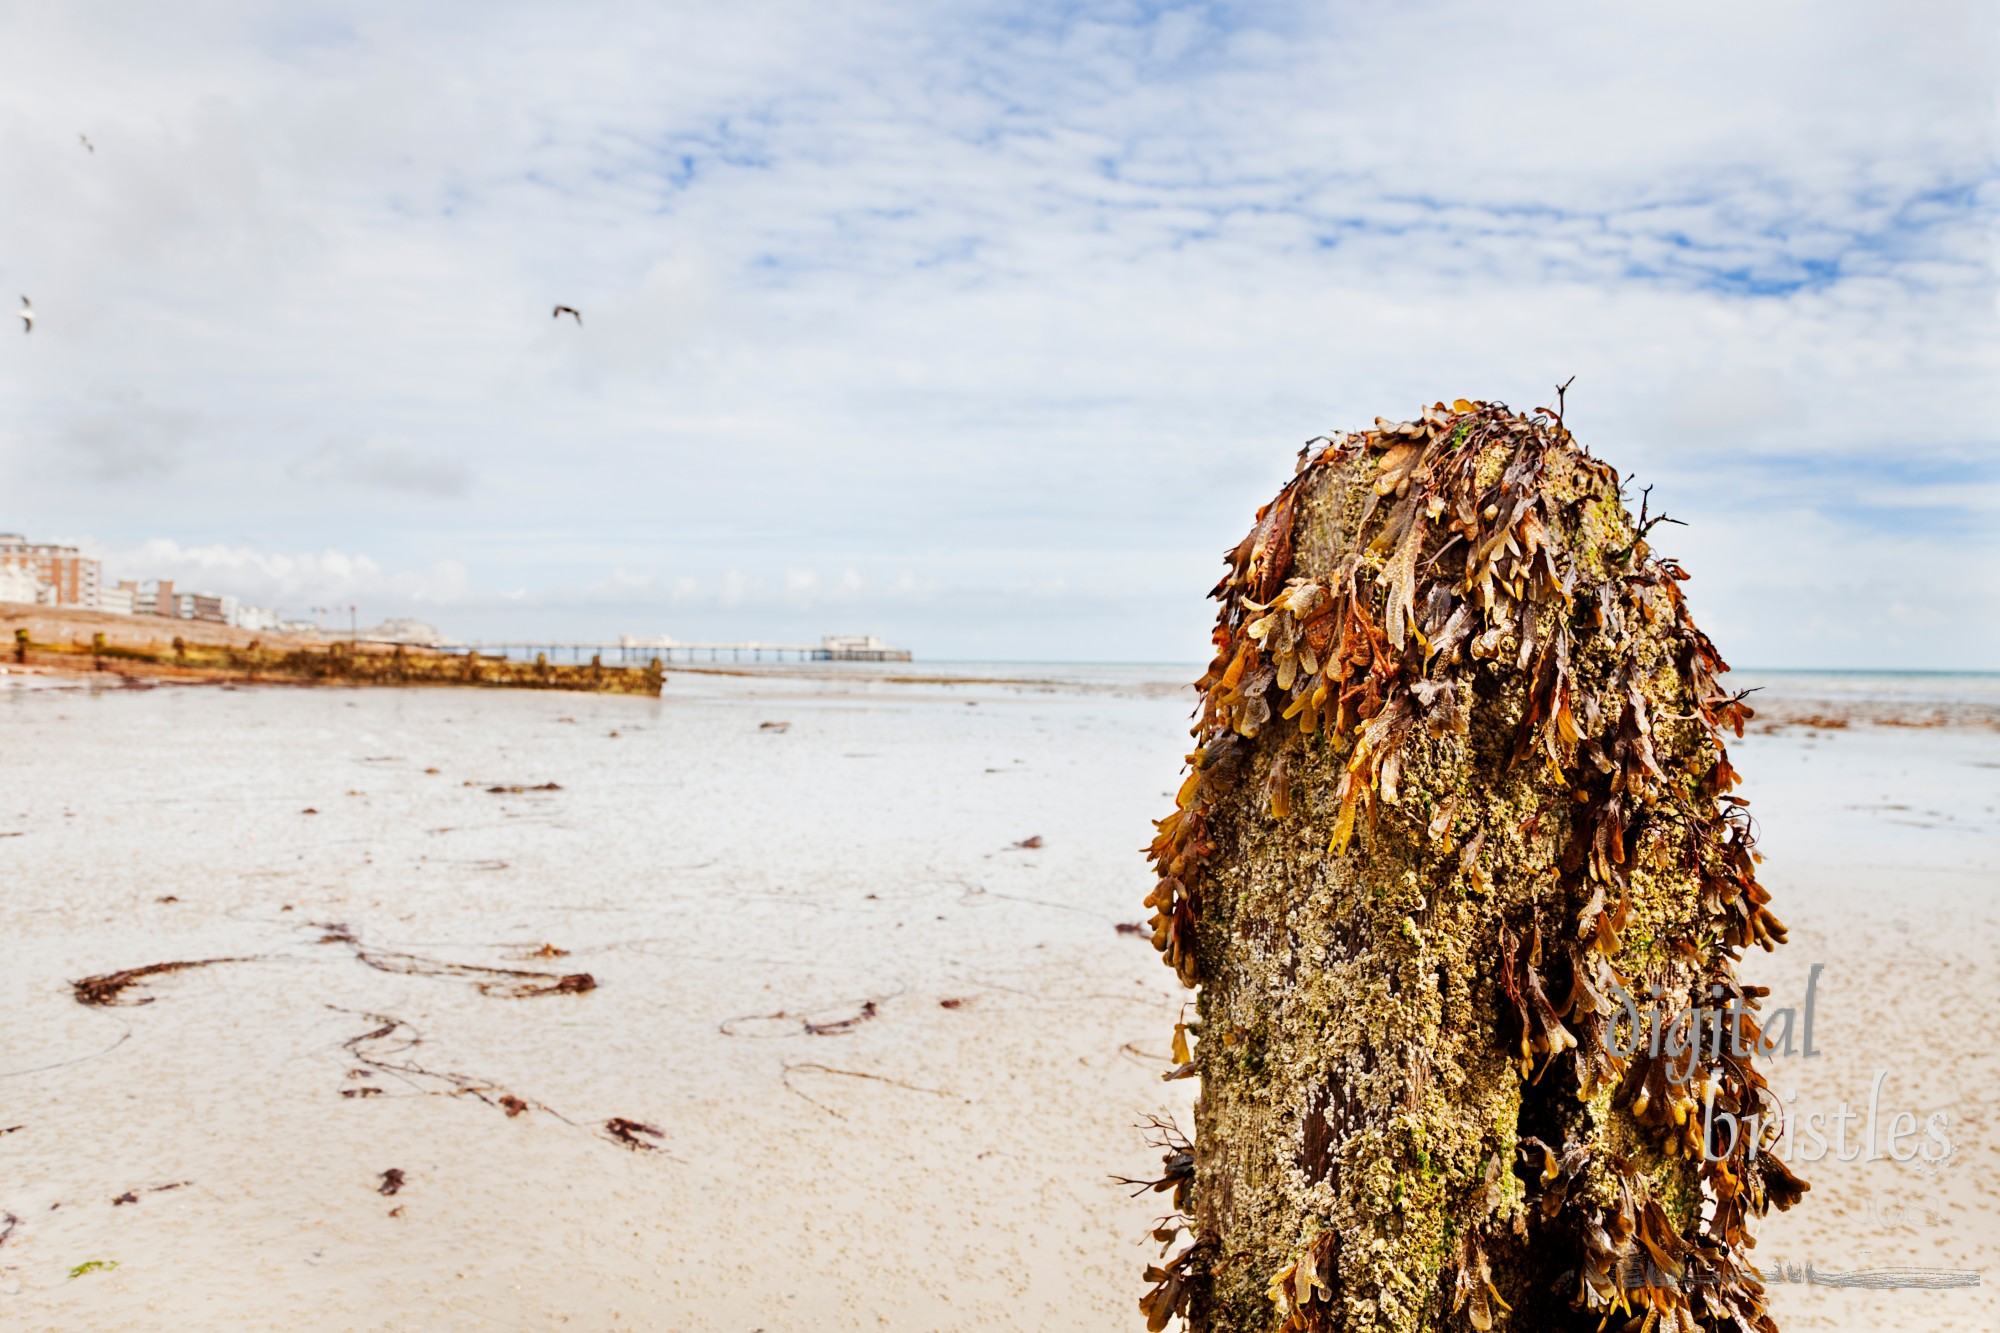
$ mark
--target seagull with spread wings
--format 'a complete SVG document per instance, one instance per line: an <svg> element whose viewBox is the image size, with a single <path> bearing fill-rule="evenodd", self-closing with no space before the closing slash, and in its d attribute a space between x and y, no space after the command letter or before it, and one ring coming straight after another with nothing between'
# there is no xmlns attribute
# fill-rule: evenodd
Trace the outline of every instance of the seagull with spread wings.
<svg viewBox="0 0 2000 1333"><path fill-rule="evenodd" d="M85 147L87 151L93 154L95 150L93 145L86 135L79 133L79 139L81 146Z"/></svg>
<svg viewBox="0 0 2000 1333"><path fill-rule="evenodd" d="M581 322L581 316L579 311L571 306L559 304L553 307L552 318L558 319L565 314L572 316L580 328Z"/></svg>
<svg viewBox="0 0 2000 1333"><path fill-rule="evenodd" d="M23 323L24 334L33 332L34 312L29 300L24 294L21 299L21 305L17 312Z"/></svg>

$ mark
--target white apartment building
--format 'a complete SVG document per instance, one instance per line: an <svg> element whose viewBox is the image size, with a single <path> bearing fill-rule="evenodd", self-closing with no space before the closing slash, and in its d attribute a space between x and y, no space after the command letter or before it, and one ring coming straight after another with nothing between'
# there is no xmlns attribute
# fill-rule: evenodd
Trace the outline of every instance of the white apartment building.
<svg viewBox="0 0 2000 1333"><path fill-rule="evenodd" d="M53 588L41 582L29 569L11 565L0 565L0 602L34 604L53 599Z"/></svg>
<svg viewBox="0 0 2000 1333"><path fill-rule="evenodd" d="M100 584L100 562L82 556L76 547L30 542L22 534L0 533L0 569L25 572L38 588L34 595L0 599L66 606L97 607ZM21 586L17 581L11 585L11 591L18 592ZM51 590L45 597L40 590L43 586Z"/></svg>

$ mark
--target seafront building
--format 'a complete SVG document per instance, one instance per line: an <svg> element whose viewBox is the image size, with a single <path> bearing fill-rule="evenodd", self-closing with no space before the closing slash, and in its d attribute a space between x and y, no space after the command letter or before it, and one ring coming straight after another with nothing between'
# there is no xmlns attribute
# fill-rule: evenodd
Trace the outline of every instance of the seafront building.
<svg viewBox="0 0 2000 1333"><path fill-rule="evenodd" d="M0 603L69 607L126 615L154 615L172 619L205 621L253 630L280 630L298 622L284 622L274 610L247 604L228 594L177 590L172 580L121 581L114 587L103 586L100 562L72 546L31 542L22 534L0 533Z"/></svg>
<svg viewBox="0 0 2000 1333"><path fill-rule="evenodd" d="M40 601L44 587L28 569L9 565L0 565L0 602L35 604Z"/></svg>
<svg viewBox="0 0 2000 1333"><path fill-rule="evenodd" d="M820 660L849 661L908 661L912 658L909 650L890 647L875 635L823 635L820 656Z"/></svg>
<svg viewBox="0 0 2000 1333"><path fill-rule="evenodd" d="M97 607L101 571L99 561L82 556L77 547L32 543L22 534L0 533L0 568L15 573L4 599L45 605ZM25 575L28 582L24 584L19 576Z"/></svg>
<svg viewBox="0 0 2000 1333"><path fill-rule="evenodd" d="M385 643L397 643L411 646L438 647L446 642L437 628L425 622L404 618L389 618L375 626L358 631L356 638L367 641Z"/></svg>
<svg viewBox="0 0 2000 1333"><path fill-rule="evenodd" d="M229 594L179 591L172 580L122 581L114 591L130 601L129 607L99 606L104 610L222 624L249 630L274 631L286 628L287 624L275 610L242 602Z"/></svg>

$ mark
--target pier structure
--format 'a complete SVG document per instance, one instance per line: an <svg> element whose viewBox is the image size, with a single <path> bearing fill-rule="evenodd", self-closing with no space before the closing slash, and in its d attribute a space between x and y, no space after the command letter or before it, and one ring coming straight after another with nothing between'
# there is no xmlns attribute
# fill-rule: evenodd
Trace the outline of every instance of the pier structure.
<svg viewBox="0 0 2000 1333"><path fill-rule="evenodd" d="M650 637L625 635L615 643L552 641L518 642L482 642L442 646L438 651L530 660L545 656L549 662L574 662L599 661L602 665L645 666L656 660L661 663L793 661L850 662L910 662L911 651L886 645L873 636L824 636L819 643L719 642L683 642L666 636Z"/></svg>

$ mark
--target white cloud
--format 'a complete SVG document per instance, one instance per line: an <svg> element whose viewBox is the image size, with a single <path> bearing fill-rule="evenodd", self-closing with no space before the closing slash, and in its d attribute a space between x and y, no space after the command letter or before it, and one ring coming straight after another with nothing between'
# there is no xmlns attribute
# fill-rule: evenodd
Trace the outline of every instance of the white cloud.
<svg viewBox="0 0 2000 1333"><path fill-rule="evenodd" d="M220 545L185 547L170 539L154 539L130 550L114 550L105 557L106 579L171 579L182 589L228 593L252 603L274 606L297 616L315 605L366 603L378 616L417 607L449 607L467 600L470 579L464 566L454 561L440 561L425 571L386 569L370 557L329 549L317 552L283 553Z"/></svg>
<svg viewBox="0 0 2000 1333"><path fill-rule="evenodd" d="M501 615L570 616L607 636L647 616L738 629L877 605L921 651L1197 657L1214 563L1311 434L1459 393L1531 404L1573 371L1572 422L1599 452L1647 477L1718 563L1695 571L1726 606L1782 586L1795 602L1852 595L1844 561L1871 541L1901 542L1896 558L1992 570L1996 431L1974 412L1996 374L1991 47L1961 5L1777 0L1765 5L1000 5L600 5L586 21L527 4L374 12L251 1L189 13L133 6L0 15L0 44L19 55L0 94L0 290L30 291L43 318L33 337L0 339L0 480L21 526L98 531L131 546L166 529L195 548L371 550L387 570L463 563L462 635ZM1846 649L1782 616L1744 615L1733 630L1758 662L1836 661ZM1868 647L1914 665L1994 654L1992 637L1952 642L1886 625ZM1760 507L1799 514L1793 541L1758 544ZM1901 597L1915 611L1947 608L1944 589L1918 581ZM1870 497L1914 496L1897 517Z"/></svg>

